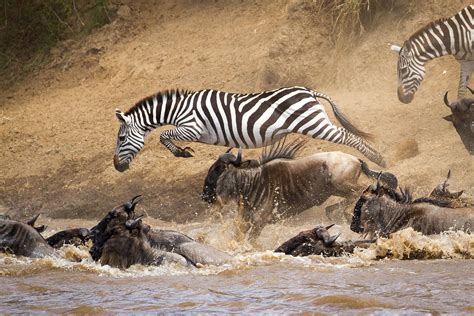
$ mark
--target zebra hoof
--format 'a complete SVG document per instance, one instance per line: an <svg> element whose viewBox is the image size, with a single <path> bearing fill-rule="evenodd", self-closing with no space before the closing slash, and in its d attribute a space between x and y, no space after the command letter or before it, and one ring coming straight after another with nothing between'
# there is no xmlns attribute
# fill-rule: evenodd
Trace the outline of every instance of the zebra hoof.
<svg viewBox="0 0 474 316"><path fill-rule="evenodd" d="M187 147L183 148L179 148L179 151L174 155L177 157L182 157L186 158L193 157L193 154L190 152L194 152L190 147Z"/></svg>

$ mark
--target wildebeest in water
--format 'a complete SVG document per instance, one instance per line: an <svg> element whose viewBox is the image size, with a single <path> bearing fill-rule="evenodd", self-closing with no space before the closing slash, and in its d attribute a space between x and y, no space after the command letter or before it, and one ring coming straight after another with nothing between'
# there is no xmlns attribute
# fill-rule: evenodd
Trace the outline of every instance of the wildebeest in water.
<svg viewBox="0 0 474 316"><path fill-rule="evenodd" d="M437 234L450 230L460 230L466 232L472 232L474 228L474 207L458 208L449 208L449 202L438 200L431 198L423 198L413 199L409 190L398 192L378 183L368 187L363 193L357 202L354 211L351 225L351 229L355 232L381 236L386 237L392 233L405 228L411 227L416 231L420 232L426 235Z"/></svg>
<svg viewBox="0 0 474 316"><path fill-rule="evenodd" d="M365 248L374 242L370 240L344 241L340 243L336 241L340 234L331 236L328 231L334 224L325 227L321 225L318 225L313 229L300 232L299 234L291 238L278 247L274 252L282 252L288 255L297 256L320 255L331 257L337 256L341 256L345 254L353 253L356 247Z"/></svg>
<svg viewBox="0 0 474 316"><path fill-rule="evenodd" d="M343 197L343 201L326 209L328 217L332 210L338 207L343 208L351 204L362 190L358 182L361 172L370 177L376 177L380 174L370 170L365 162L351 155L339 152L318 153L295 160L295 154L304 146L304 141L298 141L285 145L285 139L271 146L268 151L264 151L259 163L242 161L241 150L236 157L229 152L222 154L210 168L204 184L202 198L211 204L217 201L220 206L233 201L238 203L238 224L240 229L245 235L248 231L251 240L257 238L265 225L298 214L315 205L320 205L333 195ZM391 173L383 173L380 177L391 186L397 186L397 179Z"/></svg>
<svg viewBox="0 0 474 316"><path fill-rule="evenodd" d="M230 261L233 257L223 252L206 245L198 243L188 236L175 231L165 230L154 230L142 222L141 216L136 216L134 211L136 204L141 200L139 195L128 202L113 209L91 230L94 237L94 244L90 251L92 258L102 264L122 268L127 268L132 264L153 265L160 265L164 263L174 263L184 266L195 266L207 264L217 265Z"/></svg>
<svg viewBox="0 0 474 316"><path fill-rule="evenodd" d="M7 252L10 252L16 255L30 257L42 257L54 255L54 248L59 248L65 244L73 243L77 244L79 243L83 244L89 237L89 230L85 228L69 229L61 231L45 239L41 234L47 228L43 225L39 226L35 226L36 221L39 217L39 213L26 223L10 219L7 215L0 218L0 249Z"/></svg>

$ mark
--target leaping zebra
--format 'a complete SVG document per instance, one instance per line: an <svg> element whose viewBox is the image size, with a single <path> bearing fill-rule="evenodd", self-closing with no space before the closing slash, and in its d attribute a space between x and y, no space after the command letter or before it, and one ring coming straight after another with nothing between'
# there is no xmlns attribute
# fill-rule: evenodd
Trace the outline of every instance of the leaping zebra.
<svg viewBox="0 0 474 316"><path fill-rule="evenodd" d="M370 136L352 125L337 108L333 100L327 96L303 87L288 87L275 90L251 94L235 94L213 90L189 91L164 91L148 97L138 102L125 113L117 109L115 114L121 123L114 158L114 167L121 172L126 170L132 160L143 147L145 136L155 128L164 125L175 125L175 129L163 131L160 135L160 142L177 157L191 157L190 148L180 148L171 141L196 141L209 144L235 147L250 148L262 147L270 144L290 133L298 133L329 141L354 147L371 160L381 166L386 166L382 156L362 138ZM327 100L331 105L336 117L343 126L339 128L331 123L322 105L318 102L317 97Z"/></svg>
<svg viewBox="0 0 474 316"><path fill-rule="evenodd" d="M463 97L471 75L474 70L474 5L469 5L453 16L449 18L443 18L430 23L413 34L409 39L405 41L402 47L395 45L391 45L391 49L399 54L397 70L398 74L398 97L401 102L406 103L410 103L413 99L414 95L425 75L425 63L435 58L447 55L453 55L461 66L458 94L459 99Z"/></svg>

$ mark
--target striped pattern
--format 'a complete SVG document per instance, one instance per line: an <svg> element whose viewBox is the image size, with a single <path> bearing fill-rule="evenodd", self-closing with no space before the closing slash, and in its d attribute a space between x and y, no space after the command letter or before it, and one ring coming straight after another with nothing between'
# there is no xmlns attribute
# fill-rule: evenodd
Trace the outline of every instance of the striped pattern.
<svg viewBox="0 0 474 316"><path fill-rule="evenodd" d="M325 140L354 147L373 161L379 164L384 164L382 157L358 135L368 135L358 130L340 113L335 104L329 97L303 87L290 87L254 94L235 94L213 90L204 90L195 92L181 91L173 91L161 92L142 100L125 113L117 110L116 115L122 123L119 132L114 160L117 170L127 166L143 146L145 136L156 127L167 124L176 125L175 129L168 130L161 133L160 140L175 156L190 157L188 150L175 145L171 140L184 141L195 141L215 145L248 148L262 147L273 143L289 133L298 133ZM317 97L323 98L329 101L337 118L346 128L338 127L331 123L322 105L318 102Z"/></svg>
<svg viewBox="0 0 474 316"><path fill-rule="evenodd" d="M461 65L460 81L458 91L458 97L461 98L464 94L466 86L469 82L470 76L474 69L474 5L469 5L452 17L432 22L415 33L407 40L399 51L398 69L398 82L399 84L398 93L400 101L407 103L411 102L413 97L425 75L425 63L435 58L447 55L453 55Z"/></svg>

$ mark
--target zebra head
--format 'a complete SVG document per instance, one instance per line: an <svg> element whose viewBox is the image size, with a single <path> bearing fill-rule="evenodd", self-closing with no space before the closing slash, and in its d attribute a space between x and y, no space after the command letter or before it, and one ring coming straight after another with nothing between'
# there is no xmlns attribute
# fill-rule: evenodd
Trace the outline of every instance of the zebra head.
<svg viewBox="0 0 474 316"><path fill-rule="evenodd" d="M114 157L114 166L117 171L122 172L128 169L130 163L133 159L144 146L144 139L147 133L134 122L132 115L128 115L117 109L116 110L116 115L121 124L118 132L117 141Z"/></svg>
<svg viewBox="0 0 474 316"><path fill-rule="evenodd" d="M405 41L404 45L400 47L396 45L391 45L391 49L399 54L397 69L398 77L398 86L397 93L400 101L406 104L410 103L413 99L415 93L423 80L425 73L424 63L419 59L412 45L409 41Z"/></svg>

